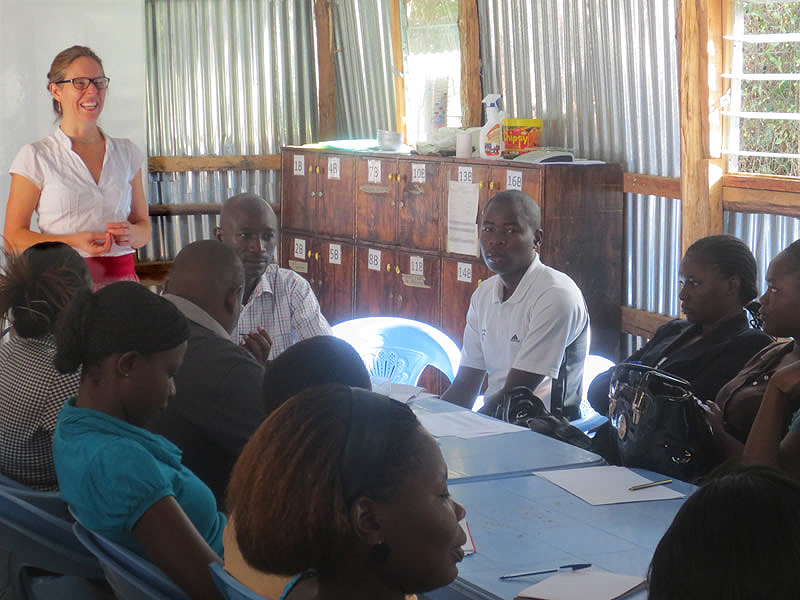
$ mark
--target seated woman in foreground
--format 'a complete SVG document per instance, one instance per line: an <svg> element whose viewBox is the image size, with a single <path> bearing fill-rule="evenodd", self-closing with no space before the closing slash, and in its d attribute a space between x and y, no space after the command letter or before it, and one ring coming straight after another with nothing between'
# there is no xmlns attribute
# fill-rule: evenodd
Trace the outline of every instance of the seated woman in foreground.
<svg viewBox="0 0 800 600"><path fill-rule="evenodd" d="M208 487L181 464L181 453L170 441L147 430L175 393L173 376L182 362L189 330L186 320L173 304L134 282L116 282L94 293L80 292L62 318L57 334L56 368L65 373L83 368L78 396L68 400L59 414L52 446L61 495L82 525L152 560L193 598L220 598L207 567L210 562L220 560L225 516L217 511L215 499Z"/></svg>
<svg viewBox="0 0 800 600"><path fill-rule="evenodd" d="M342 386L316 387L292 397L265 420L245 447L233 471L226 502L236 529L225 530L226 557L239 556L262 576L255 578L252 570L239 570L240 561L226 561L226 569L243 583L270 600L297 599L401 600L405 595L427 591L447 585L456 577L466 535L458 524L466 510L448 495L447 468L438 446L406 405L370 391Z"/></svg>
<svg viewBox="0 0 800 600"><path fill-rule="evenodd" d="M740 457L751 432L756 429L750 448L751 458L762 457L757 462L788 467L792 462L794 471L800 476L800 444L798 440L792 441L794 434L787 435L787 447L776 455L780 441L789 428L793 415L800 407L800 391L797 379L800 374L800 349L794 340L800 336L800 241L796 241L775 257L767 269L767 289L760 299L763 330L774 337L794 339L769 345L753 357L734 378L721 389L715 401L705 405L714 433L714 441L722 458ZM762 405L764 412L759 419L755 418ZM800 420L792 426L800 430ZM783 458L778 460L778 454L783 454ZM760 421L758 429L754 423Z"/></svg>
<svg viewBox="0 0 800 600"><path fill-rule="evenodd" d="M695 396L705 402L714 400L721 387L736 375L746 362L760 350L772 342L771 338L760 330L750 328L744 310L758 294L756 283L757 267L751 251L741 240L729 235L717 235L700 239L689 247L680 265L681 290L679 296L685 319L676 319L660 327L646 344L622 362L637 362L664 371L688 381ZM614 372L612 368L595 378L588 390L589 403L601 414L609 414L609 384ZM596 436L596 448L613 462L616 450L612 443L605 449L600 445L611 438L609 427L605 425ZM730 423L737 429L749 428L749 423Z"/></svg>
<svg viewBox="0 0 800 600"><path fill-rule="evenodd" d="M40 490L54 490L58 487L52 452L52 442L57 416L67 398L77 393L80 374L60 374L53 365L56 348L53 333L56 321L75 293L92 288L87 264L74 249L61 242L42 242L31 246L20 255L9 255L0 270L0 313L9 319L14 330L9 340L0 347L0 471L19 482Z"/></svg>
<svg viewBox="0 0 800 600"><path fill-rule="evenodd" d="M800 588L800 510L800 484L779 471L765 467L744 467L710 480L686 500L654 552L649 571L649 600L748 600L760 598L774 600L797 599Z"/></svg>

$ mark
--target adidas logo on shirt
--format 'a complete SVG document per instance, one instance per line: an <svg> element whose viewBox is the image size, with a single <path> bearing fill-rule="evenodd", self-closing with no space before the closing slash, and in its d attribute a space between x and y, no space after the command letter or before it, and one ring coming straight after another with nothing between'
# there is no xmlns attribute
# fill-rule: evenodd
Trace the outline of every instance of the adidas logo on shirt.
<svg viewBox="0 0 800 600"><path fill-rule="evenodd" d="M519 343L520 340L516 334L514 334L511 338L510 342L515 342Z"/></svg>

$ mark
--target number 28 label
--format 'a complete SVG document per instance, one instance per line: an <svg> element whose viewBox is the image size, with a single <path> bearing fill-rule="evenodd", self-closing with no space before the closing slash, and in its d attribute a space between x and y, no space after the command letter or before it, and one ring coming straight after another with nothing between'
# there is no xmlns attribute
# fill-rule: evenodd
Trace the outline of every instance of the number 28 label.
<svg viewBox="0 0 800 600"><path fill-rule="evenodd" d="M306 239L294 238L294 257L296 258L305 259L306 249Z"/></svg>

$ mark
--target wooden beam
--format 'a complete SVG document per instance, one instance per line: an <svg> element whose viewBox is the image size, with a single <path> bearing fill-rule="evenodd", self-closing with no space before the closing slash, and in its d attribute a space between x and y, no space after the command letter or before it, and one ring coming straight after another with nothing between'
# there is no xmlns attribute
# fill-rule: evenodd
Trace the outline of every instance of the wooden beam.
<svg viewBox="0 0 800 600"><path fill-rule="evenodd" d="M481 126L483 93L481 79L480 50L477 0L459 0L458 25L460 41L461 59L461 86L462 124L463 128Z"/></svg>
<svg viewBox="0 0 800 600"><path fill-rule="evenodd" d="M725 210L737 212L764 213L796 217L800 217L800 191L793 192L771 191L723 186L723 205Z"/></svg>
<svg viewBox="0 0 800 600"><path fill-rule="evenodd" d="M337 94L337 84L333 56L333 35L331 15L331 4L329 0L315 0L314 5L317 40L318 72L319 84L319 139L324 140L338 139L336 98Z"/></svg>
<svg viewBox="0 0 800 600"><path fill-rule="evenodd" d="M722 191L721 181L723 165L720 158L721 130L717 122L716 109L719 105L721 87L722 43L722 0L679 0L677 25L679 44L679 59L681 163L681 189L682 209L681 254L698 238L722 232Z"/></svg>
<svg viewBox="0 0 800 600"><path fill-rule="evenodd" d="M402 43L401 6L401 0L390 0L389 4L390 12L390 19L392 39L392 53L394 76L395 100L395 108L396 114L395 131L403 133L403 140L406 141L405 103L404 60Z"/></svg>
<svg viewBox="0 0 800 600"><path fill-rule="evenodd" d="M666 177L631 173L623 173L623 192L671 198L680 199L681 182L679 178Z"/></svg>
<svg viewBox="0 0 800 600"><path fill-rule="evenodd" d="M155 156L148 159L148 172L175 172L198 171L231 170L280 170L281 164L280 154L269 154L263 155L211 156Z"/></svg>
<svg viewBox="0 0 800 600"><path fill-rule="evenodd" d="M221 203L188 203L184 204L150 204L148 207L150 216L167 216L190 215L213 215L220 214L223 206Z"/></svg>
<svg viewBox="0 0 800 600"><path fill-rule="evenodd" d="M621 332L650 339L658 328L674 318L670 316L646 311L627 306L621 306Z"/></svg>
<svg viewBox="0 0 800 600"><path fill-rule="evenodd" d="M173 261L157 261L137 263L135 266L136 273L140 280L140 283L146 286L161 286L165 283Z"/></svg>
<svg viewBox="0 0 800 600"><path fill-rule="evenodd" d="M800 193L800 179L793 177L767 175L737 173L723 176L723 187L738 188L757 190L774 191Z"/></svg>

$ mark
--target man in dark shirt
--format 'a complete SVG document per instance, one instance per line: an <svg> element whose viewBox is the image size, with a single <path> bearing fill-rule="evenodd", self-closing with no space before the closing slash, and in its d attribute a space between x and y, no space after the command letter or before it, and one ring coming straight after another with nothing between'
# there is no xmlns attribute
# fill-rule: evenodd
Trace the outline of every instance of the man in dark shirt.
<svg viewBox="0 0 800 600"><path fill-rule="evenodd" d="M243 446L264 418L265 414L261 399L263 367L249 352L232 341L231 334L238 321L244 286L244 271L241 261L231 248L215 240L194 242L185 247L177 256L170 272L164 297L173 302L189 321L190 335L184 361L175 376L176 396L169 404L155 429L183 450L183 463L211 488L221 507L231 470Z"/></svg>

